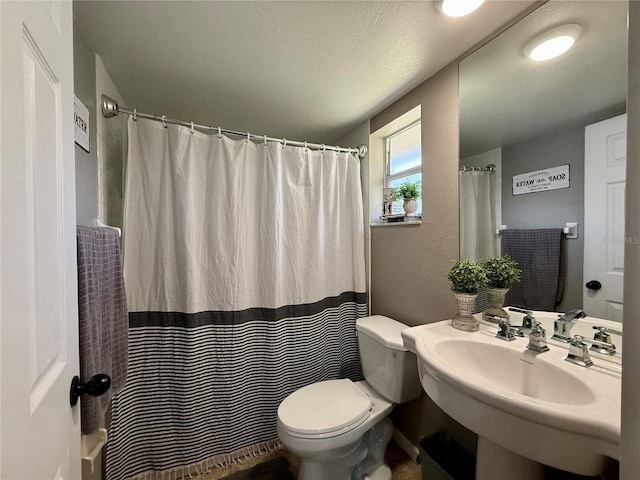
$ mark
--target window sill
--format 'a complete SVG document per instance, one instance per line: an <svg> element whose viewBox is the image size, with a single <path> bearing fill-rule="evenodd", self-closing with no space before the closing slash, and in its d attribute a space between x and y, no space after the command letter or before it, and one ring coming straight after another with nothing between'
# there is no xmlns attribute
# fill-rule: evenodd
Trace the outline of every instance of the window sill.
<svg viewBox="0 0 640 480"><path fill-rule="evenodd" d="M374 227L407 226L414 226L419 225L423 222L420 218L413 220L406 220L399 222L398 221L394 222L372 222L369 227Z"/></svg>

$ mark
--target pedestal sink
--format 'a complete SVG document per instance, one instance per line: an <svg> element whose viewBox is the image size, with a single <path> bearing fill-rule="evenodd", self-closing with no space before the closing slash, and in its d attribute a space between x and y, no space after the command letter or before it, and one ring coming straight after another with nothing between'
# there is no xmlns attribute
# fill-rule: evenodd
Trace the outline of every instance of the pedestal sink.
<svg viewBox="0 0 640 480"><path fill-rule="evenodd" d="M440 408L479 436L477 480L501 478L535 478L538 473L532 466L542 464L583 475L599 475L612 459L619 459L620 433L620 396L621 366L601 360L589 369L564 361L568 349L551 343L548 352L536 353L526 349L528 341L524 337L510 343L494 338L497 327L481 324L479 332L465 332L453 329L448 320L406 329L402 333L405 346L417 355L421 383L425 391Z"/></svg>

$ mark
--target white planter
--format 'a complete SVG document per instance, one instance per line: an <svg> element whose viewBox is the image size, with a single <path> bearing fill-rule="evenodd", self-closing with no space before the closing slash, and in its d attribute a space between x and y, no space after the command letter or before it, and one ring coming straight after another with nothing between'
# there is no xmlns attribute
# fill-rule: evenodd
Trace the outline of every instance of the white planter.
<svg viewBox="0 0 640 480"><path fill-rule="evenodd" d="M475 304L477 294L469 294L454 292L458 305L458 314L452 318L452 326L457 329L472 332L479 330L479 322L472 314Z"/></svg>
<svg viewBox="0 0 640 480"><path fill-rule="evenodd" d="M482 316L483 320L498 323L502 319L508 320L509 316L506 311L502 308L504 304L506 294L510 289L488 287L487 292L488 308L483 311Z"/></svg>
<svg viewBox="0 0 640 480"><path fill-rule="evenodd" d="M417 199L415 198L405 198L404 201L403 206L406 216L416 216L417 204Z"/></svg>

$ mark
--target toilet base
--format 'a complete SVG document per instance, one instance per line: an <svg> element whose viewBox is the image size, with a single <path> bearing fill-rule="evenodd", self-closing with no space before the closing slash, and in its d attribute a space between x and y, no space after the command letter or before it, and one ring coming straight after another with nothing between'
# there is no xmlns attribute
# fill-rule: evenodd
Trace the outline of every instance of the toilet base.
<svg viewBox="0 0 640 480"><path fill-rule="evenodd" d="M363 480L391 480L392 474L390 467L386 463L381 466L375 469L374 471L363 477Z"/></svg>
<svg viewBox="0 0 640 480"><path fill-rule="evenodd" d="M336 480L391 480L391 471L384 461L387 446L391 438L393 430L393 425L388 415L366 432L350 453L338 458L301 458L298 480L307 480L329 479Z"/></svg>

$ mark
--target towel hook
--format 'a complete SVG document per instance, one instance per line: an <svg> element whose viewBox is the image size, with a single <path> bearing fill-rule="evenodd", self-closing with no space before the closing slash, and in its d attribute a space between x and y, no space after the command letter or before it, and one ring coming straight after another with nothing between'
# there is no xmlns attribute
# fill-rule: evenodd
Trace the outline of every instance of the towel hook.
<svg viewBox="0 0 640 480"><path fill-rule="evenodd" d="M164 128L167 128L167 125L165 121L166 119L166 115L162 115L161 120L162 123Z"/></svg>

